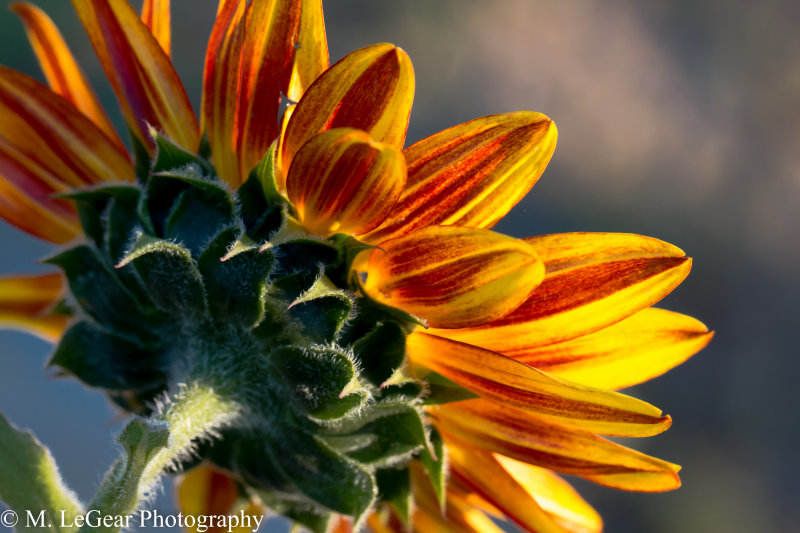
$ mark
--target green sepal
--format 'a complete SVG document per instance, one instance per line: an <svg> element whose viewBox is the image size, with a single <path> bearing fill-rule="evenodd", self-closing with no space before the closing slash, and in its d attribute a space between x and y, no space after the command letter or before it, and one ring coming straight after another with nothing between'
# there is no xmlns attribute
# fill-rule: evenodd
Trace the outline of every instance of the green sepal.
<svg viewBox="0 0 800 533"><path fill-rule="evenodd" d="M331 277L335 277L337 282L343 286L352 285L350 277L357 275L352 269L353 264L357 256L364 251L378 248L377 246L368 244L361 241L348 234L339 233L332 236L329 240L337 249L339 255L335 270L331 273Z"/></svg>
<svg viewBox="0 0 800 533"><path fill-rule="evenodd" d="M392 307L376 300L372 299L363 289L361 279L357 283L360 290L361 297L359 300L359 305L364 315L375 317L374 320L393 321L402 326L406 334L410 334L417 326L421 326L427 329L428 326L424 319L411 314L398 308Z"/></svg>
<svg viewBox="0 0 800 533"><path fill-rule="evenodd" d="M247 233L255 240L260 241L268 238L271 233L279 229L283 221L283 214L288 202L278 191L275 178L275 165L274 156L276 148L274 143L259 163L250 173L247 180L240 186L236 193L240 206L240 211Z"/></svg>
<svg viewBox="0 0 800 533"><path fill-rule="evenodd" d="M60 195L60 197L74 200L80 216L83 231L93 242L97 248L105 252L112 263L118 261L128 242L133 232L140 224L137 214L137 207L141 192L139 187L126 184L108 184Z"/></svg>
<svg viewBox="0 0 800 533"><path fill-rule="evenodd" d="M291 520L294 524L290 532L301 532L307 530L313 533L327 533L333 518L333 513L329 513L321 514L312 509L307 509L300 506L294 508L284 508L280 514Z"/></svg>
<svg viewBox="0 0 800 533"><path fill-rule="evenodd" d="M197 166L202 170L204 175L211 176L217 176L213 167L207 160L192 153L177 145L158 132L154 132L153 136L156 146L155 156L150 169L151 174L155 174L189 166Z"/></svg>
<svg viewBox="0 0 800 533"><path fill-rule="evenodd" d="M51 358L48 362L48 366L57 366L65 370L90 386L117 391L163 387L166 379L157 354L151 349L146 349L128 340L113 334L85 321L81 321L70 327L63 335Z"/></svg>
<svg viewBox="0 0 800 533"><path fill-rule="evenodd" d="M150 339L146 325L149 317L135 297L121 282L96 249L86 245L78 245L45 260L45 262L59 267L64 271L75 303L88 315L98 322L118 331L131 331Z"/></svg>
<svg viewBox="0 0 800 533"><path fill-rule="evenodd" d="M423 403L425 405L437 405L465 400L478 398L478 395L447 378L435 372L430 372L423 377L429 386L429 392Z"/></svg>
<svg viewBox="0 0 800 533"><path fill-rule="evenodd" d="M260 492L259 495L264 503L270 510L283 516L294 522L290 532L295 531L310 531L313 533L328 533L333 514L321 506L307 503L294 501L287 499L277 499L272 494Z"/></svg>
<svg viewBox="0 0 800 533"><path fill-rule="evenodd" d="M358 434L374 435L375 439L368 447L347 453L348 456L362 463L377 467L389 467L406 461L413 455L428 445L426 429L420 412L412 406L400 405L395 408L388 409L386 416L378 417L366 424L358 430ZM381 408L374 408L376 412Z"/></svg>
<svg viewBox="0 0 800 533"><path fill-rule="evenodd" d="M109 196L104 194L99 194L93 190L80 190L57 196L58 197L73 200L77 211L83 232L92 242L97 248L102 248L104 239L104 228L103 215L105 211L109 200Z"/></svg>
<svg viewBox="0 0 800 533"><path fill-rule="evenodd" d="M137 215L137 206L142 192L137 188L120 189L120 188L112 191L112 197L106 211L106 225L103 242L104 248L112 264L116 264L122 257L129 247L131 239L141 227L141 223Z"/></svg>
<svg viewBox="0 0 800 533"><path fill-rule="evenodd" d="M331 348L316 346L305 348L297 346L283 346L271 352L269 356L277 379L289 388L299 408L316 418L326 420L340 417L361 405L367 397L359 391L356 368L346 354Z"/></svg>
<svg viewBox="0 0 800 533"><path fill-rule="evenodd" d="M294 433L274 444L274 455L283 471L299 491L314 501L338 513L354 516L354 523L359 523L363 516L373 505L377 492L377 486L373 475L368 469L334 450L316 437L306 435L300 439L300 434Z"/></svg>
<svg viewBox="0 0 800 533"><path fill-rule="evenodd" d="M222 184L212 178L204 177L200 168L196 165L182 169L167 171L151 175L148 181L138 208L139 215L149 232L155 235L164 236L167 220L175 208L175 203L183 192L190 189L197 189L196 194L202 198L202 205L207 205L211 210L216 212L213 216L217 218L231 217L235 211L233 200ZM209 223L203 222L204 228L211 232L215 232L216 228L209 227Z"/></svg>
<svg viewBox="0 0 800 533"><path fill-rule="evenodd" d="M435 427L430 430L429 439L430 445L421 451L419 458L425 469L431 482L440 505L440 509L444 512L446 501L446 488L447 468L445 451L443 439Z"/></svg>
<svg viewBox="0 0 800 533"><path fill-rule="evenodd" d="M260 322L264 315L264 296L268 283L268 279L274 265L274 255L268 250L261 252L257 246L247 244L244 240L238 240L240 229L234 227L223 231L213 239L198 259L198 267L204 278L211 313L218 320L230 322L245 327L250 327Z"/></svg>
<svg viewBox="0 0 800 533"><path fill-rule="evenodd" d="M356 434L354 435L323 435L322 437L327 444L335 450L345 454L349 452L359 450L370 446L377 438L371 434Z"/></svg>
<svg viewBox="0 0 800 533"><path fill-rule="evenodd" d="M425 387L423 381L403 378L398 378L397 383L385 383L381 387L376 395L382 402L390 403L394 402L411 403L419 403L418 400L425 394ZM402 375L399 373L394 376Z"/></svg>
<svg viewBox="0 0 800 533"><path fill-rule="evenodd" d="M287 309L289 313L297 322L303 326L304 333L311 342L323 344L332 342L336 339L342 327L350 317L356 300L353 295L336 287L325 275L318 277L311 287L292 302Z"/></svg>
<svg viewBox="0 0 800 533"><path fill-rule="evenodd" d="M139 274L151 298L160 308L172 313L183 315L187 318L208 313L203 280L189 251L182 246L141 233L132 248L117 266L121 267L127 264L132 264Z"/></svg>
<svg viewBox="0 0 800 533"><path fill-rule="evenodd" d="M378 323L372 331L362 337L353 344L353 351L356 358L361 364L363 376L376 386L380 386L392 377L401 367L405 359L406 346L405 341L406 335L397 323L390 321Z"/></svg>
<svg viewBox="0 0 800 533"><path fill-rule="evenodd" d="M292 302L311 289L320 277L326 265L333 263L337 259L336 250L326 242L302 238L285 242L273 248L276 256L279 260L279 267L274 274L272 290L276 296ZM316 269L310 265L318 265Z"/></svg>
<svg viewBox="0 0 800 533"><path fill-rule="evenodd" d="M388 502L406 527L410 529L411 521L411 514L413 507L413 499L411 489L411 480L409 468L405 467L400 469L380 469L376 471L376 480L378 485L379 495L378 500Z"/></svg>
<svg viewBox="0 0 800 533"><path fill-rule="evenodd" d="M368 391L359 388L343 396L337 400L329 403L318 409L310 413L309 417L313 420L320 421L332 421L337 420L355 411L367 402L370 396Z"/></svg>
<svg viewBox="0 0 800 533"><path fill-rule="evenodd" d="M165 221L164 230L164 238L178 240L191 251L193 256L197 257L212 237L219 232L220 228L232 226L235 222L234 207L229 196L221 189L216 190L201 189L197 187L190 187L183 191L176 200Z"/></svg>
<svg viewBox="0 0 800 533"><path fill-rule="evenodd" d="M206 133L203 131L198 148L198 155L199 157L210 161L211 157L211 146L210 141Z"/></svg>
<svg viewBox="0 0 800 533"><path fill-rule="evenodd" d="M311 342L320 343L329 343L335 340L340 330L351 314L353 303L350 297L342 294L333 294L305 301L290 305L288 313L303 326L303 333Z"/></svg>
<svg viewBox="0 0 800 533"><path fill-rule="evenodd" d="M11 425L4 416L0 413L0 497L21 519L21 529L36 533L66 533L74 531L74 527L61 527L62 519L64 524L72 524L76 516L82 514L82 508L75 494L65 486L53 458L48 449L38 442L30 432L20 430ZM27 521L28 513L33 514L34 521ZM38 520L40 511L44 513L43 521Z"/></svg>
<svg viewBox="0 0 800 533"><path fill-rule="evenodd" d="M128 130L132 143L135 160L135 174L139 183L147 183L152 162L151 156L147 147L131 128L128 128Z"/></svg>

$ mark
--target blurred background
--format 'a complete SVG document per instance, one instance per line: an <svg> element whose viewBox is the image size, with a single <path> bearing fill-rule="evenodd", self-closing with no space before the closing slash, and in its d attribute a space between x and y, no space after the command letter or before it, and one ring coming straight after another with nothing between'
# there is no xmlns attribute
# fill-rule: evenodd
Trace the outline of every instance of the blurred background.
<svg viewBox="0 0 800 533"><path fill-rule="evenodd" d="M363 45L389 40L405 49L415 63L417 86L408 142L482 115L525 109L542 111L559 124L559 143L551 165L532 192L496 229L517 236L572 231L630 232L654 236L680 246L695 260L692 274L661 306L698 317L717 333L710 346L681 367L631 392L671 413L675 424L666 434L633 443L638 449L682 465L683 489L665 494L622 493L575 480L583 495L602 513L608 533L800 532L800 461L796 458L800 427L797 377L800 373L798 346L800 238L800 3L788 1L707 0L571 2L535 0L405 0L401 2L333 0L324 3L332 61ZM116 454L112 436L121 428L116 413L101 395L68 380L48 378L42 368L52 347L18 332L0 331L0 410L16 424L30 429L52 450L68 483L87 501ZM216 10L215 0L174 0L174 61L198 109L205 45ZM37 0L58 23L117 123L122 124L112 95L81 27L66 0ZM51 252L49 245L0 223L0 274L46 270L35 261ZM0 0L0 63L42 79L19 22ZM158 505L171 506L168 489Z"/></svg>

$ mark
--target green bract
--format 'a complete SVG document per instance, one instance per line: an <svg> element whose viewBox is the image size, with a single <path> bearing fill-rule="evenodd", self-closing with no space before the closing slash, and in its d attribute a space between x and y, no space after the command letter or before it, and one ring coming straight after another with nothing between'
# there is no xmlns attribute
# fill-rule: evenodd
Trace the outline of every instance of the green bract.
<svg viewBox="0 0 800 533"><path fill-rule="evenodd" d="M121 407L139 415L164 414L167 422L183 413L174 407L177 397L194 387L211 392L227 404L230 415L214 418L195 435L191 455L181 454L184 469L206 459L234 474L246 492L255 491L267 505L316 531L324 530L332 511L360 519L378 498L393 504L401 516L408 516L410 487L407 463L413 458L421 458L441 496L443 483L441 439L426 425L422 403L465 397L443 379L432 389L444 391L441 398L431 397L428 384L406 377L405 337L415 326L414 318L357 296L350 282L350 261L367 246L343 234L325 241L309 235L292 221L290 207L274 188L272 150L235 194L225 188L206 159L186 152L157 135L157 151L137 185L107 185L69 195L77 205L87 240L48 259L65 272L71 294L65 303L76 318L54 352L50 364L107 393Z"/></svg>

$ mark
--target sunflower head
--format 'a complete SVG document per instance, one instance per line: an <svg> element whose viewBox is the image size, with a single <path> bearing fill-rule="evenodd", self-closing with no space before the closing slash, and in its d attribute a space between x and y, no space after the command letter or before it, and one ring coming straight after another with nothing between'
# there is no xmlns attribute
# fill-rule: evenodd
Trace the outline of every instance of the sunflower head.
<svg viewBox="0 0 800 533"><path fill-rule="evenodd" d="M136 431L157 436L159 464L185 474L178 494L184 509L194 514L273 510L316 532L367 525L375 531L495 531L491 517L508 518L531 532L600 531L600 518L553 470L628 490L661 491L678 487L677 466L612 443L600 435L639 437L664 432L672 421L653 406L612 390L644 381L685 360L711 339L704 325L685 316L650 308L688 274L690 262L679 249L655 239L625 234L567 234L515 239L490 230L532 187L553 155L557 132L549 117L529 111L489 116L447 129L404 148L415 81L406 52L388 43L358 49L329 67L320 0L221 0L207 50L201 112L198 121L170 60L169 1L146 0L140 15L124 0L73 0L115 93L132 136L132 154L114 131L53 24L34 6L16 3L51 87L0 66L0 213L14 225L64 246L46 261L62 272L17 285L21 295L0 302L0 313L58 341L49 364L102 391L137 420L119 440Z"/></svg>

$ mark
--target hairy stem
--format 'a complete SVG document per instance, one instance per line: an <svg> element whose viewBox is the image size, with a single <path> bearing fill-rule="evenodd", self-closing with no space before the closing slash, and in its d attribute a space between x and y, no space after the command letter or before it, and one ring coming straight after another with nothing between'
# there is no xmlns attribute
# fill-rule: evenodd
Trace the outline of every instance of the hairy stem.
<svg viewBox="0 0 800 533"><path fill-rule="evenodd" d="M112 466L86 511L95 511L98 519L81 525L78 533L89 532L117 533L121 529L111 517L129 516L146 499L158 482L165 468L191 451L194 440L211 437L220 429L230 425L240 412L239 404L217 394L213 388L200 382L180 386L161 409L161 414L149 420L138 418L131 421L123 430L118 440L126 451ZM106 523L104 517L109 517Z"/></svg>

